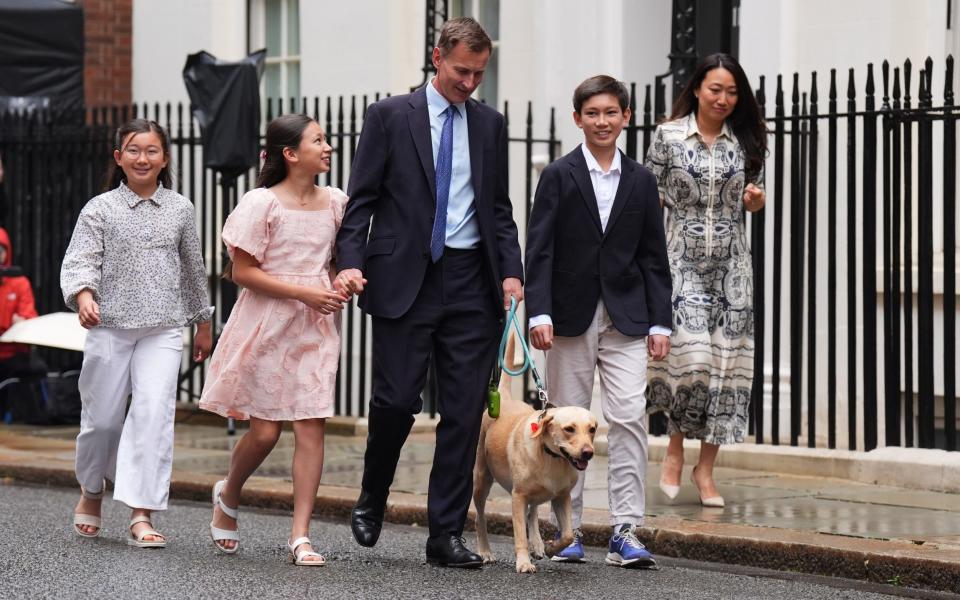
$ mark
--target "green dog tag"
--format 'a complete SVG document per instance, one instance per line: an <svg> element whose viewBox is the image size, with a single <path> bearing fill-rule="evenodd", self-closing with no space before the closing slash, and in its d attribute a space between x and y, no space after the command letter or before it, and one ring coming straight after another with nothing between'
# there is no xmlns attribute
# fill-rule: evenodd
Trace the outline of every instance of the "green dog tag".
<svg viewBox="0 0 960 600"><path fill-rule="evenodd" d="M488 388L487 405L488 415L492 418L497 419L500 413L500 403L501 397L498 389L492 385Z"/></svg>

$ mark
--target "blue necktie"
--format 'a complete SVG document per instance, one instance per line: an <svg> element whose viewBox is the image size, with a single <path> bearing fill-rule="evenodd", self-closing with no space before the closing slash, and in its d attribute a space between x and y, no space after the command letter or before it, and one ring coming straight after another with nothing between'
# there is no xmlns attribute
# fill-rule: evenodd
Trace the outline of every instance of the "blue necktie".
<svg viewBox="0 0 960 600"><path fill-rule="evenodd" d="M436 209L430 245L431 256L432 262L437 262L441 257L445 247L447 212L452 171L453 139L453 126L454 116L459 115L459 111L454 105L450 105L442 114L446 115L441 134L436 166Z"/></svg>

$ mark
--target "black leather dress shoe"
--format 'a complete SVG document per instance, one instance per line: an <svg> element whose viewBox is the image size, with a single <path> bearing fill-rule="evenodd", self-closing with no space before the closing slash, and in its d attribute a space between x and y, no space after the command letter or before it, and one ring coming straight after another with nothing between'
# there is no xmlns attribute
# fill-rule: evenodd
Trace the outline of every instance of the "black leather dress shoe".
<svg viewBox="0 0 960 600"><path fill-rule="evenodd" d="M452 535L429 536L426 546L426 557L428 563L450 567L479 569L483 563L481 556L467 549L463 538Z"/></svg>
<svg viewBox="0 0 960 600"><path fill-rule="evenodd" d="M357 542L363 547L373 547L377 542L381 532L385 508L385 503L367 492L363 490L351 514L351 530Z"/></svg>

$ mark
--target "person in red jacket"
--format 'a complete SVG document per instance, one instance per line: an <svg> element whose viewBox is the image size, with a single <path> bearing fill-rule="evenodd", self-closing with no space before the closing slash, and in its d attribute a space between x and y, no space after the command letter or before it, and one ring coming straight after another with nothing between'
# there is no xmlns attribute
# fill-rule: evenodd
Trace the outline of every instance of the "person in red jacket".
<svg viewBox="0 0 960 600"><path fill-rule="evenodd" d="M12 251L9 236L5 229L0 227L0 272L0 335L17 322L26 319L38 317L34 302L34 298L30 281L26 276L4 276L3 270L12 264ZM10 343L0 343L0 372L9 370L15 363L28 363L30 351L30 346L24 344Z"/></svg>

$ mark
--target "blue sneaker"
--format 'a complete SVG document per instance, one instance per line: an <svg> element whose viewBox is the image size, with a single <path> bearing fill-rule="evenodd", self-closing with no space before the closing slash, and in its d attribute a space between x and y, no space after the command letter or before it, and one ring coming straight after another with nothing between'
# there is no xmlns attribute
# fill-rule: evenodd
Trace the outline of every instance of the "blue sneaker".
<svg viewBox="0 0 960 600"><path fill-rule="evenodd" d="M609 539L608 552L605 563L626 568L656 568L656 562L650 553L635 535L635 527L630 524L625 524Z"/></svg>
<svg viewBox="0 0 960 600"><path fill-rule="evenodd" d="M582 532L578 529L574 529L574 539L572 543L558 553L551 557L551 561L562 562L581 563L586 561L582 543ZM558 531L554 539L559 539L560 535Z"/></svg>

